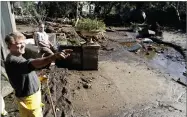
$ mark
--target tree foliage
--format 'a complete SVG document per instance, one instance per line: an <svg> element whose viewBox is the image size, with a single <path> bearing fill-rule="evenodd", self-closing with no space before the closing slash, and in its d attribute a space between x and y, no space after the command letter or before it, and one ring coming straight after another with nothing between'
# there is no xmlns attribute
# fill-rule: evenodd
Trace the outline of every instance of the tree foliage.
<svg viewBox="0 0 187 117"><path fill-rule="evenodd" d="M76 10L77 4L76 2L69 2L65 1L59 2L45 2L47 1L43 2L43 6L44 5L48 15L46 16L54 18L55 17L61 18L65 17L69 17L74 18L76 14Z"/></svg>
<svg viewBox="0 0 187 117"><path fill-rule="evenodd" d="M23 1L23 15L25 16L29 16L27 17L31 18L31 23L38 24L39 21L44 21L46 17L46 9L43 8L41 4L41 2L37 2L39 3L37 4L33 1ZM42 7L39 7L40 6Z"/></svg>
<svg viewBox="0 0 187 117"><path fill-rule="evenodd" d="M28 11L29 12L33 15L39 17L46 15L47 17L54 18L63 18L67 17L71 19L81 15L81 9L83 5L82 3L87 4L95 4L95 8L94 17L97 18L101 19L105 21L108 20L115 21L121 25L125 23L128 23L132 21L132 17L130 16L137 15L136 12L134 15L134 10L140 11L139 14L143 11L144 11L147 17L146 20L147 23L151 23L156 21L164 25L173 25L173 23L177 22L182 23L180 22L186 23L186 2L171 2L167 1L163 2L140 2L112 1L105 1L107 2L102 1L98 1L82 2L75 1L67 2L69 1L55 2L52 1L50 2L45 1L41 2L35 6L34 2L31 2L25 1L26 7L25 13L26 15Z"/></svg>

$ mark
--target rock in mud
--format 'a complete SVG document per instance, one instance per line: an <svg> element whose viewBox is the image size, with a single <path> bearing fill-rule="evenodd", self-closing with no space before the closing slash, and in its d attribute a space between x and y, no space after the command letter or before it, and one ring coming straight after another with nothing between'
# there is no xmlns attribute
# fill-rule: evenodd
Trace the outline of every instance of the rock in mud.
<svg viewBox="0 0 187 117"><path fill-rule="evenodd" d="M142 48L142 45L140 44L136 44L134 45L128 49L128 51L133 52L135 52Z"/></svg>
<svg viewBox="0 0 187 117"><path fill-rule="evenodd" d="M84 83L83 86L85 89L90 89L91 88L91 84L87 83Z"/></svg>
<svg viewBox="0 0 187 117"><path fill-rule="evenodd" d="M81 78L82 81L88 83L88 80L84 78Z"/></svg>
<svg viewBox="0 0 187 117"><path fill-rule="evenodd" d="M93 77L81 77L81 80L85 83L91 83L93 79L96 79Z"/></svg>
<svg viewBox="0 0 187 117"><path fill-rule="evenodd" d="M82 82L81 81L83 88L88 89L90 89L92 85L90 84L92 81L92 79L90 78L81 78Z"/></svg>
<svg viewBox="0 0 187 117"><path fill-rule="evenodd" d="M183 75L186 76L187 76L187 72L183 72Z"/></svg>
<svg viewBox="0 0 187 117"><path fill-rule="evenodd" d="M147 38L146 38L141 41L144 43L153 43L153 41L151 39Z"/></svg>
<svg viewBox="0 0 187 117"><path fill-rule="evenodd" d="M116 49L112 48L102 47L103 50L110 51L114 51Z"/></svg>

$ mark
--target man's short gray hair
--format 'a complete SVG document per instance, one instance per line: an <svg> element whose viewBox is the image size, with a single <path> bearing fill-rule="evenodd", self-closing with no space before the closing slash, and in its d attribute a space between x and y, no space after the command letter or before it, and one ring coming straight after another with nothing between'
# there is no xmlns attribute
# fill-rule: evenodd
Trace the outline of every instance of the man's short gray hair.
<svg viewBox="0 0 187 117"><path fill-rule="evenodd" d="M11 43L12 44L16 42L14 41L21 39L25 39L25 37L22 33L18 32L13 32L11 33L7 35L6 34L5 41L8 47Z"/></svg>
<svg viewBox="0 0 187 117"><path fill-rule="evenodd" d="M45 25L44 22L40 21L39 20L38 26Z"/></svg>

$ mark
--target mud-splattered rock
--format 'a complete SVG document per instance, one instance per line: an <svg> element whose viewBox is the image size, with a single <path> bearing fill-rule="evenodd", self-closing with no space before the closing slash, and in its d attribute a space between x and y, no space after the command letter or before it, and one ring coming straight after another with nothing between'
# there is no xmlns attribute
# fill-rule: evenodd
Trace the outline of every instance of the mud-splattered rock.
<svg viewBox="0 0 187 117"><path fill-rule="evenodd" d="M84 82L83 87L86 89L90 89L91 88L91 84L85 83Z"/></svg>

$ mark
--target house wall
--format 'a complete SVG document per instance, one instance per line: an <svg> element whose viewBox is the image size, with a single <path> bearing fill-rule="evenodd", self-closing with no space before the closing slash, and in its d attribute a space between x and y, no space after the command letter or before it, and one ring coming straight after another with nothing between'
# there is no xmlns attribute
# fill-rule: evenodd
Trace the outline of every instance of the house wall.
<svg viewBox="0 0 187 117"><path fill-rule="evenodd" d="M11 6L10 2L6 1L2 1L0 2L1 6L1 32L0 36L1 48L2 58L3 60L6 56L8 52L7 48L6 47L5 41L4 40L6 35L14 31L16 31L16 27L15 20L13 12L12 5Z"/></svg>
<svg viewBox="0 0 187 117"><path fill-rule="evenodd" d="M7 48L4 40L6 35L14 31L16 31L16 27L13 11L11 8L11 6L10 2L4 1L0 1L1 8L0 12L1 18L1 24L0 22L1 30L0 37L1 53L0 55L1 59L1 63L3 59L4 61L8 53L8 49ZM10 84L7 80L7 79L2 77L2 74L0 78L1 82L0 85L1 95L4 97L13 92L13 89ZM0 68L1 72L5 73L5 70L3 70L4 68L4 64L2 63L1 64L2 67ZM0 104L2 104L2 101L4 100L0 100Z"/></svg>

